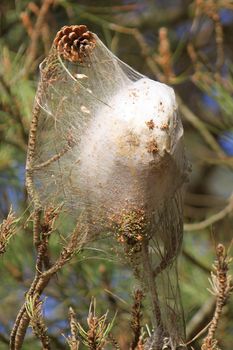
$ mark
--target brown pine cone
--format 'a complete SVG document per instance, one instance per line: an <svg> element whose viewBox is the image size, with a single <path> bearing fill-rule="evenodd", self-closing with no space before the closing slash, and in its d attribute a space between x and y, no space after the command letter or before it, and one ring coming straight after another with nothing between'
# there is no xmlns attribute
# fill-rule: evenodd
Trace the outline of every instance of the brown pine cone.
<svg viewBox="0 0 233 350"><path fill-rule="evenodd" d="M61 28L58 32L54 40L54 44L60 54L66 59L72 62L83 62L88 52L90 52L95 46L96 41L93 34L88 29L85 25L74 25L72 26L65 26Z"/></svg>

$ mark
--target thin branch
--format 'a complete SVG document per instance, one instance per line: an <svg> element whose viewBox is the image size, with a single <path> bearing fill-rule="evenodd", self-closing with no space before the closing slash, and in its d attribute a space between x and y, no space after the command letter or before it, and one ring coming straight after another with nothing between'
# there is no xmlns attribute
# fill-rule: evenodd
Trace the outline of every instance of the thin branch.
<svg viewBox="0 0 233 350"><path fill-rule="evenodd" d="M153 323L157 333L158 331L158 338L162 337L166 332L165 327L163 323L161 310L159 302L159 298L157 290L156 280L154 276L154 272L152 267L151 265L151 261L148 248L148 242L143 241L142 244L142 250L144 274L145 275L146 283L150 295L152 306L153 318L154 316ZM162 343L162 338L158 340Z"/></svg>
<svg viewBox="0 0 233 350"><path fill-rule="evenodd" d="M33 168L32 169L28 169L28 171L31 171L40 170L48 166L52 163L57 161L58 160L71 149L71 147L68 143L68 145L62 149L60 152L52 157L46 161L37 165L33 166Z"/></svg>
<svg viewBox="0 0 233 350"><path fill-rule="evenodd" d="M16 148L16 151L22 151L24 155L26 153L27 147L25 143L20 140L20 138L15 139L16 137L15 133L14 135L14 139L10 138L7 137L4 133L0 131L0 138L3 145L3 143L5 144L13 147Z"/></svg>
<svg viewBox="0 0 233 350"><path fill-rule="evenodd" d="M218 342L215 338L215 334L221 317L222 316L223 308L233 290L233 287L231 281L231 277L228 273L229 267L231 260L227 255L225 248L222 244L219 244L216 249L217 259L214 265L214 272L212 273L210 283L212 288L210 291L215 297L216 303L215 307L215 311L208 330L208 333L202 344L201 350L218 350Z"/></svg>
<svg viewBox="0 0 233 350"><path fill-rule="evenodd" d="M39 246L38 251L36 271L34 279L28 292L27 291L27 296L40 296L52 277L71 259L77 250L81 248L86 238L87 233L84 227L78 222L76 227L73 231L68 242L63 248L61 252L59 257L52 267L42 273L43 253L46 245L43 241ZM17 317L11 334L10 345L10 350L21 350L24 340L24 339L30 320L26 310L26 300L19 312Z"/></svg>
<svg viewBox="0 0 233 350"><path fill-rule="evenodd" d="M201 262L188 252L187 250L183 249L182 252L183 256L193 264L199 268L204 272L210 274L211 270Z"/></svg>
<svg viewBox="0 0 233 350"><path fill-rule="evenodd" d="M151 56L151 49L149 45L146 42L143 36L137 28L129 28L113 23L108 23L106 26L110 29L117 32L125 34L132 35L138 43L141 50L141 53L145 60L148 66L151 70L152 72L159 80L164 81L164 77L160 70L155 61Z"/></svg>
<svg viewBox="0 0 233 350"><path fill-rule="evenodd" d="M141 335L142 324L141 326L142 317L142 313L141 308L142 310L142 304L143 294L141 290L136 290L135 294L134 295L134 303L132 309L132 314L131 327L133 331L134 337L130 347L130 350L135 350L138 348L138 344L140 340L142 333Z"/></svg>
<svg viewBox="0 0 233 350"><path fill-rule="evenodd" d="M26 186L29 197L32 199L35 206L37 213L40 209L40 202L36 193L33 186L33 180L32 173L30 169L32 168L33 161L35 157L36 141L36 137L38 125L38 120L40 113L40 101L42 97L43 88L42 87L42 83L40 83L38 87L37 94L37 99L35 102L34 106L29 135L28 148L27 156L26 169ZM37 230L37 226L34 225L34 232L36 228ZM38 234L36 231L33 235ZM36 216L36 211L35 214Z"/></svg>
<svg viewBox="0 0 233 350"><path fill-rule="evenodd" d="M220 158L225 156L225 155L221 148L218 144L215 139L209 131L203 121L199 118L185 105L180 96L177 96L177 100L179 107L179 109L186 120L188 121L197 129L211 149L216 152L216 153Z"/></svg>
<svg viewBox="0 0 233 350"><path fill-rule="evenodd" d="M187 231L195 231L202 230L208 227L221 220L233 212L233 195L231 195L228 205L223 209L219 212L204 220L198 223L188 224L184 224L184 230Z"/></svg>
<svg viewBox="0 0 233 350"><path fill-rule="evenodd" d="M0 333L0 342L8 345L9 344L9 340L4 334Z"/></svg>
<svg viewBox="0 0 233 350"><path fill-rule="evenodd" d="M212 297L203 304L200 308L194 315L189 322L186 327L186 336L189 344L191 342L189 341L194 341L193 336L196 340L196 336L203 328L206 329L206 326L209 322L212 316L215 306L215 298Z"/></svg>
<svg viewBox="0 0 233 350"><path fill-rule="evenodd" d="M26 296L26 304L25 302L26 311L28 315L30 320L30 324L29 324L32 328L33 332L37 337L40 340L42 347L43 350L49 350L51 349L50 344L50 340L47 334L47 328L45 324L44 319L42 315L42 307L43 303L37 295L32 295L34 296Z"/></svg>
<svg viewBox="0 0 233 350"><path fill-rule="evenodd" d="M31 66L35 59L37 54L38 46L38 40L41 34L41 30L42 30L45 19L46 16L50 8L53 4L55 0L42 0L42 5L39 10L37 17L37 19L32 32L31 35L31 41L28 50L27 58L25 64L25 70L27 73L29 69L30 71Z"/></svg>
<svg viewBox="0 0 233 350"><path fill-rule="evenodd" d="M24 143L25 143L26 145L28 136L27 133L27 127L24 125L20 107L18 101L13 93L12 93L10 85L7 83L3 75L1 73L0 76L0 82L8 96L10 100L11 106L9 103L7 106L9 110L11 115L18 123L21 129L22 134Z"/></svg>

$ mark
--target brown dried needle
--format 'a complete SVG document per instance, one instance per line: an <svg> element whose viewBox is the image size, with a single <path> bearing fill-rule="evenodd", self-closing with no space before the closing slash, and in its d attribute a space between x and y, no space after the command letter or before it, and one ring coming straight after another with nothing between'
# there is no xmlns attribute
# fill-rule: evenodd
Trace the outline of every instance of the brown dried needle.
<svg viewBox="0 0 233 350"><path fill-rule="evenodd" d="M15 233L15 225L17 221L13 212L12 213L12 208L11 208L6 219L0 224L0 255L5 253L6 249L7 244L8 246L9 241L11 238Z"/></svg>
<svg viewBox="0 0 233 350"><path fill-rule="evenodd" d="M70 330L71 333L66 339L68 343L70 350L78 350L79 348L80 343L78 339L77 340L78 334L77 322L76 318L75 313L72 307L71 308L70 306L69 311Z"/></svg>
<svg viewBox="0 0 233 350"><path fill-rule="evenodd" d="M87 319L87 322L88 328L86 332L83 327L78 322L77 325L78 331L82 340L83 344L87 346L88 349L93 350L103 350L105 345L108 341L108 337L113 325L113 324L115 317L109 324L107 321L107 312L103 315L101 317L97 317L96 312L96 306L95 299L93 299L90 305L89 312Z"/></svg>
<svg viewBox="0 0 233 350"><path fill-rule="evenodd" d="M38 339L39 339L42 345L42 349L45 350L50 350L50 342L47 333L47 328L44 321L42 313L42 309L43 301L40 300L38 295L31 296L27 295L25 304L27 315L29 316L30 322L29 324L32 328L33 332Z"/></svg>

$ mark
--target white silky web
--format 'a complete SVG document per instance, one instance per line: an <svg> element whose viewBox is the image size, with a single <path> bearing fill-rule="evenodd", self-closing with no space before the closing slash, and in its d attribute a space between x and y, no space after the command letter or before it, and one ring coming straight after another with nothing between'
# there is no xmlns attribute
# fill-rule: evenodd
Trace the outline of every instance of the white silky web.
<svg viewBox="0 0 233 350"><path fill-rule="evenodd" d="M31 169L34 191L38 200L42 206L58 206L62 204L65 211L75 219L81 215L88 229L89 241L107 234L118 239L126 248L126 254L131 266L147 292L151 295L152 304L152 321L155 331L148 344L148 349L157 349L161 343L175 349L183 338L182 317L176 271L176 259L182 239L182 198L181 193L186 171L186 163L183 146L183 130L176 103L173 89L139 74L122 62L109 51L95 34L96 46L83 63L71 63L61 58L53 47L49 56L41 65L41 79L36 99L40 109L36 138L35 154L31 163Z"/></svg>

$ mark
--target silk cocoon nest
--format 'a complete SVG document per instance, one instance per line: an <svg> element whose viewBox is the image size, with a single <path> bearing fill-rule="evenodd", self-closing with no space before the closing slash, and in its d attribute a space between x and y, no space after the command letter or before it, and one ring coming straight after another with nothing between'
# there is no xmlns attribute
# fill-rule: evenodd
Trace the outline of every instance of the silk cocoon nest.
<svg viewBox="0 0 233 350"><path fill-rule="evenodd" d="M117 239L118 243L124 245L127 257L134 272L153 299L157 298L157 302L152 302L152 324L155 330L147 349L157 349L160 341L174 349L183 340L182 313L180 303L176 267L176 260L182 240L182 188L186 177L187 167L183 143L183 129L173 89L166 85L150 79L133 70L110 52L96 35L92 34L96 45L83 61L71 62L60 55L56 48L52 47L50 54L40 66L41 77L35 103L40 107L34 157L31 165L32 181L35 195L41 206L62 206L63 210L75 219L82 218L88 230L87 240L91 241L107 235Z"/></svg>

